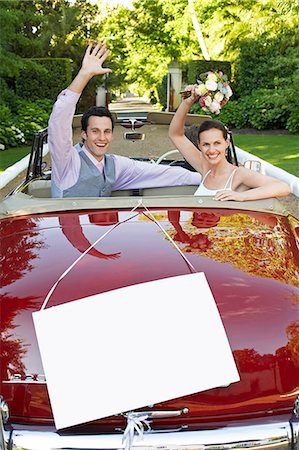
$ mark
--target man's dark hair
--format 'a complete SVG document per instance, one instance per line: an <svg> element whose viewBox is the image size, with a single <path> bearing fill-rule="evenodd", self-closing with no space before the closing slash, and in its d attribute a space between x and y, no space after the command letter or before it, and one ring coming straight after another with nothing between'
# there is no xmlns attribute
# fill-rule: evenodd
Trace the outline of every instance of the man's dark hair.
<svg viewBox="0 0 299 450"><path fill-rule="evenodd" d="M91 116L106 117L110 118L112 123L112 131L114 128L114 121L112 113L110 112L108 108L101 106L93 106L83 113L81 120L81 129L86 132L87 131L88 121Z"/></svg>
<svg viewBox="0 0 299 450"><path fill-rule="evenodd" d="M214 120L205 120L200 126L198 130L198 141L200 141L200 134L205 131L207 131L211 129L217 129L221 131L225 140L228 138L228 132L226 128L220 121Z"/></svg>

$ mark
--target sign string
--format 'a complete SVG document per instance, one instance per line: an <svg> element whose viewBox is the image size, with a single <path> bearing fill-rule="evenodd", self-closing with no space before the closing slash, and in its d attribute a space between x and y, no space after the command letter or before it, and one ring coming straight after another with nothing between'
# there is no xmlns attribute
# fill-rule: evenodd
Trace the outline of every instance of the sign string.
<svg viewBox="0 0 299 450"><path fill-rule="evenodd" d="M86 249L63 273L51 288L45 298L40 310L44 310L48 302L54 291L58 285L65 277L81 260L85 255L101 241L116 228L120 225L130 220L138 215L137 214L115 224ZM190 271L195 273L198 272L186 256L181 250L163 226L154 216L151 212L143 203L142 199L140 199L133 209L128 213L133 213L138 207L143 207L151 219L152 219L165 235L182 257L188 266Z"/></svg>
<svg viewBox="0 0 299 450"><path fill-rule="evenodd" d="M68 267L54 284L51 288L46 297L44 301L40 310L44 310L48 302L54 291L58 285L62 280L77 264L84 256L102 240L109 234L117 227L121 224L126 222L137 216L138 214L135 215L130 217L113 225L111 228L87 248L73 263ZM129 213L133 212L140 206L140 202L138 202L138 203Z"/></svg>
<svg viewBox="0 0 299 450"><path fill-rule="evenodd" d="M158 226L162 231L170 242L172 243L175 248L186 262L191 272L197 273L198 272L193 265L182 251L163 226L154 216L142 202L141 200L141 204L143 207L147 212L147 213L150 217Z"/></svg>

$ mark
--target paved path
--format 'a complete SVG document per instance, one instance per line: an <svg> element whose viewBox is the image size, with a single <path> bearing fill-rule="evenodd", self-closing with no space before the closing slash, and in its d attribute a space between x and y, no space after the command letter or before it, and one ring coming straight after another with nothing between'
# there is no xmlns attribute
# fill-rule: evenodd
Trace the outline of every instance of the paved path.
<svg viewBox="0 0 299 450"><path fill-rule="evenodd" d="M113 102L109 104L109 109L113 112L119 113L120 112L141 111L143 112L154 111L158 110L157 106L150 103L145 100L144 98L140 97L127 97L114 102Z"/></svg>

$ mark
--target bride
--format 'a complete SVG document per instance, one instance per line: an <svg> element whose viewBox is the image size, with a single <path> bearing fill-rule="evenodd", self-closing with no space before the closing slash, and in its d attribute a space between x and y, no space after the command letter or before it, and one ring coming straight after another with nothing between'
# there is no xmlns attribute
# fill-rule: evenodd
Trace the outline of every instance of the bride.
<svg viewBox="0 0 299 450"><path fill-rule="evenodd" d="M200 125L198 135L198 148L184 135L184 126L187 114L191 106L199 98L195 93L195 86L189 86L185 89L191 91L191 96L183 100L173 118L169 128L169 136L173 143L190 165L203 176L202 182L195 193L195 195L213 196L215 200L223 201L228 200L242 201L263 199L265 198L286 196L291 193L289 185L279 180L253 171L242 167L237 167L228 162L226 158L226 151L230 143L228 134L226 129L221 122L214 120L206 120Z"/></svg>

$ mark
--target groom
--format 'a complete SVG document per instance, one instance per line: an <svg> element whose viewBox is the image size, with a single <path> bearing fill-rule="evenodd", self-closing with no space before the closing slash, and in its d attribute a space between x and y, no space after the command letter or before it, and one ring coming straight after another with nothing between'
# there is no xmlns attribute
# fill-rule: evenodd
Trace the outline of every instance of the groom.
<svg viewBox="0 0 299 450"><path fill-rule="evenodd" d="M105 44L99 43L95 46L89 45L85 53L80 70L68 88L61 92L54 106L49 120L48 135L48 143L52 161L52 197L103 197L110 196L113 190L138 189L153 187L188 185L199 185L201 181L201 174L181 168L136 161L117 155L107 153L113 137L114 122L111 112L105 107L92 107L83 114L81 122L81 136L84 144L79 150L73 146L72 137L72 122L75 111L76 105L84 88L93 77L110 73L111 69L102 67L104 62L110 53Z"/></svg>

